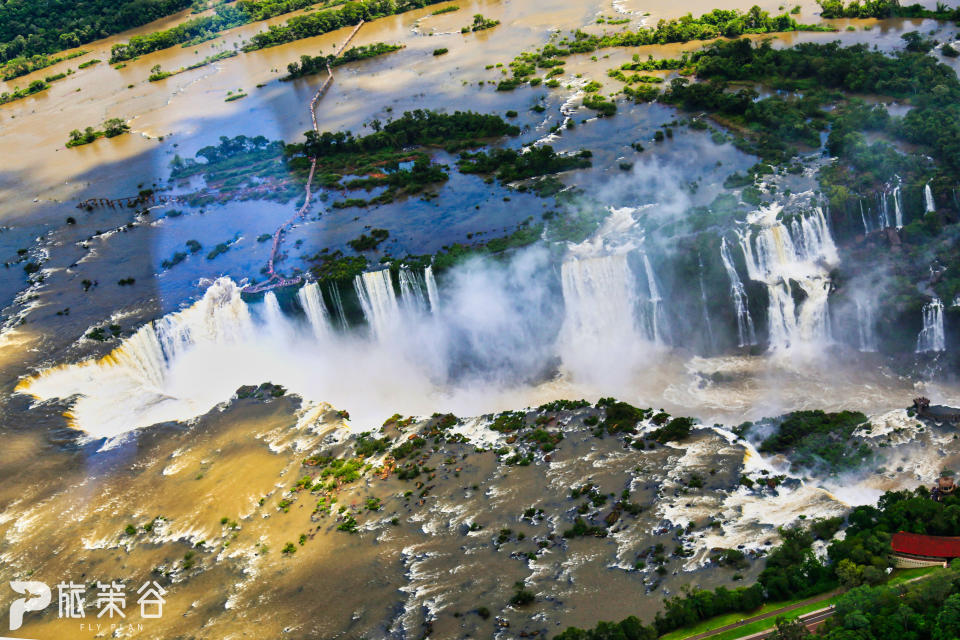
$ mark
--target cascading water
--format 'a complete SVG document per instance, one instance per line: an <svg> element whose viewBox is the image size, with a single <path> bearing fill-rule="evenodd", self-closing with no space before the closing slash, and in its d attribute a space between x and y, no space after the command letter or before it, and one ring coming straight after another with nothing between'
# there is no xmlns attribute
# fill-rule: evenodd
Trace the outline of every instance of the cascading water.
<svg viewBox="0 0 960 640"><path fill-rule="evenodd" d="M702 260L702 256L698 254L699 272L699 282L701 294L701 301L704 321L708 334L709 344L711 351L716 351L716 343L708 308L706 289L703 276L704 269Z"/></svg>
<svg viewBox="0 0 960 640"><path fill-rule="evenodd" d="M662 297L660 293L655 274L647 253L643 252L642 256L649 294L649 308L646 318L649 329L648 336L655 344L663 344L667 342L665 337L667 329Z"/></svg>
<svg viewBox="0 0 960 640"><path fill-rule="evenodd" d="M558 341L558 348L565 367L576 377L587 377L597 370L597 362L611 367L626 366L628 359L623 355L636 345L650 339L640 328L636 311L639 304L636 283L624 253L606 256L565 260L561 267L561 279L565 313Z"/></svg>
<svg viewBox="0 0 960 640"><path fill-rule="evenodd" d="M286 322L281 307L274 291L268 291L264 296L263 314L267 326L275 331L286 324Z"/></svg>
<svg viewBox="0 0 960 640"><path fill-rule="evenodd" d="M864 228L865 234L869 234L870 230L867 218L864 211L862 199L861 201L860 199L859 204L862 221ZM885 206L885 199L884 201L884 205L881 209L881 213L883 214Z"/></svg>
<svg viewBox="0 0 960 640"><path fill-rule="evenodd" d="M880 224L881 228L886 228L890 226L889 206L888 204L887 193L885 190L881 195L880 220Z"/></svg>
<svg viewBox="0 0 960 640"><path fill-rule="evenodd" d="M858 298L855 302L857 314L857 322L859 346L859 351L864 352L877 352L878 350L875 327L874 307L871 301L862 300Z"/></svg>
<svg viewBox="0 0 960 640"><path fill-rule="evenodd" d="M790 231L778 218L783 207L774 205L749 215L747 221L752 226L739 235L750 279L767 285L769 298L768 317L770 329L769 341L771 350L786 349L799 343L819 344L830 338L828 299L830 286L829 269L840 261L822 210L817 207L812 213L793 219ZM796 309L790 282L795 282L806 295L806 300Z"/></svg>
<svg viewBox="0 0 960 640"><path fill-rule="evenodd" d="M901 189L899 185L893 189L893 197L895 212L895 223L897 230L902 229L903 225L903 216L900 201L900 195Z"/></svg>
<svg viewBox="0 0 960 640"><path fill-rule="evenodd" d="M439 296L437 284L432 270L432 266L426 266L424 273L424 279L426 284L427 294L431 312L435 315L439 312Z"/></svg>
<svg viewBox="0 0 960 640"><path fill-rule="evenodd" d="M248 344L255 341L257 336L249 309L241 298L239 288L229 279L222 278L214 282L194 305L145 325L104 358L48 370L36 378L22 380L16 390L41 398L77 398L70 411L74 424L83 425L95 435L109 437L123 433L133 428L170 420L183 420L207 411L224 398L224 389L219 389L218 380L206 380L199 385L192 381L171 380L171 366L194 355L201 358L211 351L226 345ZM204 394L188 403L179 402L180 397L200 391ZM117 401L137 397L136 404ZM226 393L226 398L237 388L234 384Z"/></svg>
<svg viewBox="0 0 960 640"><path fill-rule="evenodd" d="M749 312L747 294L730 255L728 246L724 237L721 241L721 258L731 283L731 293L734 304L738 327L738 347L743 347L757 344L753 320Z"/></svg>
<svg viewBox="0 0 960 640"><path fill-rule="evenodd" d="M347 320L339 288L336 283L332 283L329 287L328 291L337 313L337 319L340 329L345 331L349 328L349 324Z"/></svg>
<svg viewBox="0 0 960 640"><path fill-rule="evenodd" d="M935 202L931 187L929 182L924 185L925 209L926 213L930 213L936 210Z"/></svg>
<svg viewBox="0 0 960 640"><path fill-rule="evenodd" d="M946 350L942 303L939 298L935 298L929 303L924 305L922 313L923 317L923 328L917 337L916 353L941 352Z"/></svg>
<svg viewBox="0 0 960 640"><path fill-rule="evenodd" d="M297 295L315 337L319 340L323 340L329 337L331 333L329 314L323 301L319 285L314 282L309 282L301 288Z"/></svg>
<svg viewBox="0 0 960 640"><path fill-rule="evenodd" d="M399 326L401 314L399 304L393 288L391 273L389 269L364 273L355 277L354 286L362 307L366 319L376 337L381 340L388 340L395 329Z"/></svg>
<svg viewBox="0 0 960 640"><path fill-rule="evenodd" d="M423 289L425 288L421 283L419 276L409 269L405 268L399 269L399 280L401 295L401 301L405 308L412 312L422 312L427 310L427 301L424 295Z"/></svg>

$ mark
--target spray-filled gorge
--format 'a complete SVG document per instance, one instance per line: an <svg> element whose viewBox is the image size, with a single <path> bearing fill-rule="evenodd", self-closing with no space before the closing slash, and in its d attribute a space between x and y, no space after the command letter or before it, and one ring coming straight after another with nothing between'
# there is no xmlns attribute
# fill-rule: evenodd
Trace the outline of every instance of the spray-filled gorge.
<svg viewBox="0 0 960 640"><path fill-rule="evenodd" d="M542 8L478 1L467 8L411 7L300 43L224 56L195 79L185 74L169 104L203 104L198 95L229 79L232 97L238 65L295 63L318 68L335 60L336 83L322 75L256 76L257 90L184 121L157 110L142 119L171 126L166 141L138 130L157 149L115 165L117 185L91 170L71 200L34 202L50 222L0 226L8 273L25 281L3 313L0 353L2 433L0 512L0 580L159 580L170 594L164 626L143 625L144 637L551 637L563 630L636 615L659 636L695 624L672 616L687 587L731 589L745 614L785 594L769 574L798 534L824 573L818 585L791 583L794 596L848 583L834 570L839 557L854 559L866 584L889 555L865 562L843 545L855 505L876 504L882 493L927 486L959 460L954 423L958 404L957 174L951 138L960 83L945 45L958 37L954 19L934 8L914 17L821 19L815 7L798 7L800 31L770 13L723 14L723 29L742 19L749 36L709 45L677 30L664 45L643 40L658 18L622 4ZM25 615L29 637L93 637L53 611ZM119 137L57 152L110 156ZM33 117L14 101L0 127ZM128 62L136 69L155 57L188 54L158 51ZM707 16L685 23L711 34ZM31 102L40 116L60 107ZM770 46L756 36L781 32Z"/></svg>

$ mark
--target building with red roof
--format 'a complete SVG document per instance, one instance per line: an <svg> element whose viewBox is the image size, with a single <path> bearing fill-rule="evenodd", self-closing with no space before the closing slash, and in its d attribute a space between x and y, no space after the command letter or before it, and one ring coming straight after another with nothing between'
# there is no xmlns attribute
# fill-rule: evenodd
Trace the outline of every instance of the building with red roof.
<svg viewBox="0 0 960 640"><path fill-rule="evenodd" d="M960 537L931 536L900 531L895 534L891 541L891 546L897 567L903 568L938 565L944 565L951 559L960 557Z"/></svg>

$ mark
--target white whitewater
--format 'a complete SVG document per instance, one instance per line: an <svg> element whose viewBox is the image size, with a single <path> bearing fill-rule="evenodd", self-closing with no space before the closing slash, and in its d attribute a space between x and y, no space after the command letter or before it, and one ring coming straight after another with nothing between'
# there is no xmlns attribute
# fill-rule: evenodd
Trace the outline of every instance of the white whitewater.
<svg viewBox="0 0 960 640"><path fill-rule="evenodd" d="M202 357L221 346L252 343L257 336L248 307L241 299L239 289L231 280L223 278L214 282L194 305L145 325L104 358L50 369L40 376L22 381L16 390L42 398L77 398L70 411L73 424L91 428L94 435L112 437L137 427L172 420L185 420L205 412L230 395L237 387L229 384L226 390L217 378L200 381L173 379L170 375L172 364L191 356ZM193 398L188 402L178 401L185 391ZM201 397L189 392L203 391Z"/></svg>
<svg viewBox="0 0 960 640"><path fill-rule="evenodd" d="M878 350L875 326L875 314L873 302L862 300L858 298L855 302L857 314L857 322L859 346L859 351L864 352L877 352Z"/></svg>
<svg viewBox="0 0 960 640"><path fill-rule="evenodd" d="M716 343L708 308L706 289L703 276L704 267L703 266L702 258L698 253L699 273L699 282L701 294L701 299L704 322L707 329L710 348L711 352L716 351Z"/></svg>
<svg viewBox="0 0 960 640"><path fill-rule="evenodd" d="M439 294L437 284L432 270L432 266L426 266L424 273L424 278L426 286L428 299L431 312L436 316L439 312Z"/></svg>
<svg viewBox="0 0 960 640"><path fill-rule="evenodd" d="M330 336L331 331L329 314L323 301L319 285L314 282L309 282L300 289L297 295L314 335L319 340L324 340Z"/></svg>
<svg viewBox="0 0 960 640"><path fill-rule="evenodd" d="M931 187L929 182L924 185L925 210L927 214L935 211L936 209L934 198Z"/></svg>
<svg viewBox="0 0 960 640"><path fill-rule="evenodd" d="M732 260L725 237L721 241L721 258L731 283L731 294L734 304L738 327L738 347L743 347L757 344L753 320L749 313L747 293Z"/></svg>
<svg viewBox="0 0 960 640"><path fill-rule="evenodd" d="M870 228L865 214L862 200L859 200L859 206L861 215L862 223L864 227L865 234L869 234ZM885 198L883 201L883 205L881 208L881 213L883 216L883 211L885 207Z"/></svg>
<svg viewBox="0 0 960 640"><path fill-rule="evenodd" d="M349 324L347 320L338 286L334 283L329 286L328 291L337 313L337 318L338 324L341 330L345 331L349 328Z"/></svg>
<svg viewBox="0 0 960 640"><path fill-rule="evenodd" d="M900 201L900 197L901 189L899 185L893 190L893 197L895 212L895 223L897 230L902 229L903 225L903 216Z"/></svg>
<svg viewBox="0 0 960 640"><path fill-rule="evenodd" d="M566 260L560 267L565 314L558 342L558 348L565 367L576 377L592 377L597 362L612 367L629 367L627 354L639 343L648 339L640 329L636 312L639 302L636 292L637 287L625 254Z"/></svg>
<svg viewBox="0 0 960 640"><path fill-rule="evenodd" d="M769 299L768 316L770 331L769 339L771 350L780 350L803 344L818 346L830 338L828 298L830 286L829 268L839 263L839 257L822 210L818 208L806 215L795 217L789 230L780 219L781 206L773 205L748 215L749 228L740 233L740 244L745 257L749 278L767 285ZM795 305L790 282L795 282L807 295L798 310Z"/></svg>
<svg viewBox="0 0 960 640"><path fill-rule="evenodd" d="M266 324L271 330L278 330L287 324L278 300L274 291L268 291L264 296L264 302L263 311Z"/></svg>
<svg viewBox="0 0 960 640"><path fill-rule="evenodd" d="M649 309L647 317L647 321L649 326L648 336L655 344L662 344L666 343L665 334L667 328L664 315L663 303L663 299L660 293L655 274L647 253L645 251L642 255L642 259L648 287L649 299Z"/></svg>
<svg viewBox="0 0 960 640"><path fill-rule="evenodd" d="M364 273L355 277L354 286L362 307L364 315L374 334L381 341L388 340L399 325L401 315L400 306L393 288L391 273L389 269Z"/></svg>
<svg viewBox="0 0 960 640"><path fill-rule="evenodd" d="M935 352L941 352L946 350L942 303L939 298L935 298L923 307L923 328L917 337L916 353Z"/></svg>
<svg viewBox="0 0 960 640"><path fill-rule="evenodd" d="M424 295L423 289L426 288L422 285L420 277L408 268L401 268L399 271L399 280L401 295L401 301L406 309L412 312L422 312L427 310L427 300Z"/></svg>

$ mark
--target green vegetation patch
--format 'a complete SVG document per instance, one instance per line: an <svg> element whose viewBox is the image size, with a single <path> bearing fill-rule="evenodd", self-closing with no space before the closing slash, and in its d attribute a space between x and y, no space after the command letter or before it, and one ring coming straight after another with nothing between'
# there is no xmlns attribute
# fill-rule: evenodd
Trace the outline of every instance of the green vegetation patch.
<svg viewBox="0 0 960 640"><path fill-rule="evenodd" d="M290 80L308 75L326 71L330 67L336 67L350 62L372 58L403 49L403 45L397 45L379 42L374 44L353 47L339 56L330 55L326 56L316 56L302 55L298 62L292 62L287 65L288 75L281 80Z"/></svg>
<svg viewBox="0 0 960 640"><path fill-rule="evenodd" d="M76 129L70 132L66 147L70 148L91 143L97 139L102 137L113 138L130 130L129 124L118 118L112 118L104 121L102 130L96 130L92 127L88 127L82 132Z"/></svg>

